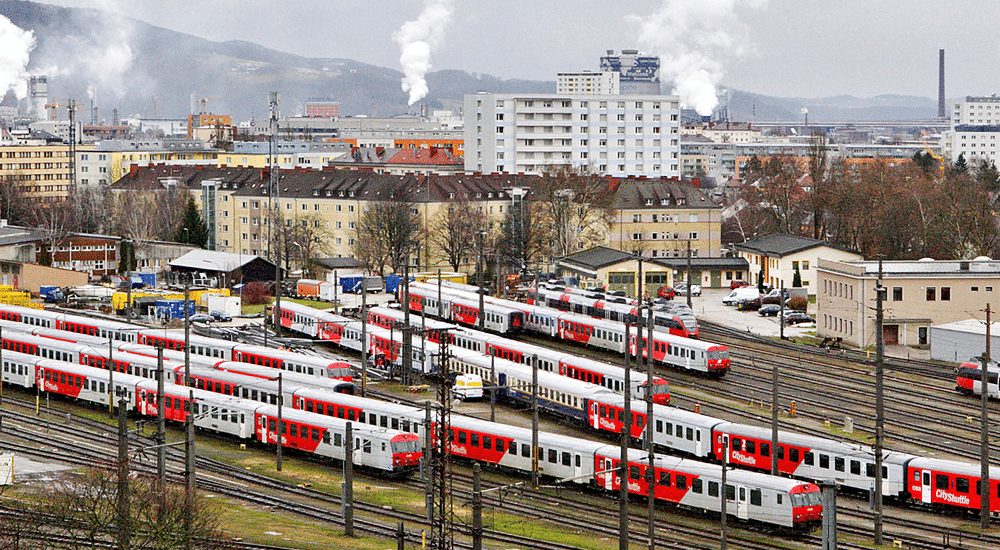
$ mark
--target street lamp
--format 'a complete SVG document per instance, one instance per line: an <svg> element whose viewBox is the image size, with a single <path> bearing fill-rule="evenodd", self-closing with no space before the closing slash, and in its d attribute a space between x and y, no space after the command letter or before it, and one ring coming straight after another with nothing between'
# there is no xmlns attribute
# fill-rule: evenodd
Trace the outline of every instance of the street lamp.
<svg viewBox="0 0 1000 550"><path fill-rule="evenodd" d="M302 271L305 271L305 266L307 258L305 256L306 253L304 247L299 243L295 241L290 241L294 246L298 247L299 251L301 267Z"/></svg>

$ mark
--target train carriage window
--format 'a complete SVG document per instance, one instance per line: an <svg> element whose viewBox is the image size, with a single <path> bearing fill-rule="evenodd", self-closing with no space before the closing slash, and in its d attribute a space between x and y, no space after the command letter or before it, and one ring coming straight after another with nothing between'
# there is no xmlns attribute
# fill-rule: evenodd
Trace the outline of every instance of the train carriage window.
<svg viewBox="0 0 1000 550"><path fill-rule="evenodd" d="M640 472L638 466L629 466L628 471L628 475L629 479L640 479Z"/></svg>
<svg viewBox="0 0 1000 550"><path fill-rule="evenodd" d="M830 465L829 464L830 460L828 455L821 454L820 456L819 454L819 462L820 468L829 469Z"/></svg>
<svg viewBox="0 0 1000 550"><path fill-rule="evenodd" d="M851 460L850 467L850 473L854 475L860 475L861 469L860 461L855 460Z"/></svg>
<svg viewBox="0 0 1000 550"><path fill-rule="evenodd" d="M66 384L66 374L64 373L59 373L60 376L59 377L60 379L59 384L64 385Z"/></svg>
<svg viewBox="0 0 1000 550"><path fill-rule="evenodd" d="M708 493L710 497L719 497L719 483L714 481L708 481Z"/></svg>
<svg viewBox="0 0 1000 550"><path fill-rule="evenodd" d="M750 494L750 504L756 506L762 506L762 494L760 489L751 489Z"/></svg>
<svg viewBox="0 0 1000 550"><path fill-rule="evenodd" d="M381 416L379 420L380 420L379 425L383 428L387 428L388 424L388 420L386 416Z"/></svg>
<svg viewBox="0 0 1000 550"><path fill-rule="evenodd" d="M941 490L949 490L949 479L947 475L941 474L935 474L935 488Z"/></svg>
<svg viewBox="0 0 1000 550"><path fill-rule="evenodd" d="M568 452L562 452L562 465L568 467L572 465L571 456L572 455Z"/></svg>
<svg viewBox="0 0 1000 550"><path fill-rule="evenodd" d="M726 500L732 500L734 501L736 497L735 486L727 484L725 489L726 495Z"/></svg>
<svg viewBox="0 0 1000 550"><path fill-rule="evenodd" d="M783 496L781 493L777 493L776 496L776 502L779 506L780 505L783 503Z"/></svg>
<svg viewBox="0 0 1000 550"><path fill-rule="evenodd" d="M307 401L306 404L306 410L311 413L314 412L314 403L311 401Z"/></svg>
<svg viewBox="0 0 1000 550"><path fill-rule="evenodd" d="M492 450L492 439L490 436L486 436L484 435L483 437L482 448L488 450Z"/></svg>
<svg viewBox="0 0 1000 550"><path fill-rule="evenodd" d="M364 453L371 453L372 451L372 444L371 440L364 440L362 449Z"/></svg>
<svg viewBox="0 0 1000 550"><path fill-rule="evenodd" d="M299 426L296 424L291 424L290 422L289 426L290 436L298 438L299 436Z"/></svg>
<svg viewBox="0 0 1000 550"><path fill-rule="evenodd" d="M276 423L275 419L269 417L268 422L268 430L272 432L276 431Z"/></svg>
<svg viewBox="0 0 1000 550"><path fill-rule="evenodd" d="M643 428L644 426L644 417L639 415L634 415L635 422L634 420L633 424L639 428ZM691 438L690 428L688 434L689 435L688 439L692 439Z"/></svg>
<svg viewBox="0 0 1000 550"><path fill-rule="evenodd" d="M352 409L347 409L347 412L348 420L353 421L356 419L355 411Z"/></svg>
<svg viewBox="0 0 1000 550"><path fill-rule="evenodd" d="M794 448L790 448L792 449L789 449L789 460L794 463L798 463L799 461L799 449Z"/></svg>
<svg viewBox="0 0 1000 550"><path fill-rule="evenodd" d="M875 464L871 463L866 463L866 477L874 478L876 470ZM883 466L883 472L886 473L886 468ZM887 476L883 475L883 479ZM915 478L919 480L919 477Z"/></svg>
<svg viewBox="0 0 1000 550"><path fill-rule="evenodd" d="M459 444L467 444L467 433L463 431L459 431L458 434L458 439Z"/></svg>
<svg viewBox="0 0 1000 550"><path fill-rule="evenodd" d="M814 465L814 453L810 451L805 451L803 460L804 464L811 466Z"/></svg>
<svg viewBox="0 0 1000 550"><path fill-rule="evenodd" d="M470 445L475 447L479 447L479 434L475 433L471 433L470 436Z"/></svg>
<svg viewBox="0 0 1000 550"><path fill-rule="evenodd" d="M692 492L699 494L703 494L703 482L700 478L696 478L692 480L691 488Z"/></svg>
<svg viewBox="0 0 1000 550"><path fill-rule="evenodd" d="M676 425L676 430L675 435L678 439L679 438L683 437L683 427L680 425Z"/></svg>
<svg viewBox="0 0 1000 550"><path fill-rule="evenodd" d="M605 418L609 415L607 415L607 410L606 406L602 405L600 406L599 415L600 417Z"/></svg>
<svg viewBox="0 0 1000 550"><path fill-rule="evenodd" d="M956 484L955 491L961 493L969 493L970 481L968 478L956 478Z"/></svg>
<svg viewBox="0 0 1000 550"><path fill-rule="evenodd" d="M732 451L742 451L742 440L734 438L731 441L731 445Z"/></svg>
<svg viewBox="0 0 1000 550"><path fill-rule="evenodd" d="M395 430L399 430L399 419L397 418L392 418L391 421L391 429Z"/></svg>
<svg viewBox="0 0 1000 550"><path fill-rule="evenodd" d="M505 452L505 441L499 438L496 442L496 451L501 454Z"/></svg>
<svg viewBox="0 0 1000 550"><path fill-rule="evenodd" d="M845 471L845 459L841 457L835 457L834 464L834 469L841 472Z"/></svg>
<svg viewBox="0 0 1000 550"><path fill-rule="evenodd" d="M760 455L763 457L770 457L770 445L771 444L762 442L760 445Z"/></svg>
<svg viewBox="0 0 1000 550"><path fill-rule="evenodd" d="M657 419L655 424L657 433L663 433L664 424L662 420Z"/></svg>
<svg viewBox="0 0 1000 550"><path fill-rule="evenodd" d="M530 448L528 444L521 444L521 456L524 457L529 458L531 457L531 453ZM512 446L513 448L513 443Z"/></svg>
<svg viewBox="0 0 1000 550"><path fill-rule="evenodd" d="M558 463L558 451L557 451L553 449L549 449L548 452L548 462L554 464Z"/></svg>
<svg viewBox="0 0 1000 550"><path fill-rule="evenodd" d="M755 441L747 440L746 443L746 452L750 454L756 454L756 443Z"/></svg>
<svg viewBox="0 0 1000 550"><path fill-rule="evenodd" d="M679 490L687 490L687 480L686 476L677 475L675 481L676 488Z"/></svg>
<svg viewBox="0 0 1000 550"><path fill-rule="evenodd" d="M518 447L517 443L512 441L508 450L509 454L517 456Z"/></svg>

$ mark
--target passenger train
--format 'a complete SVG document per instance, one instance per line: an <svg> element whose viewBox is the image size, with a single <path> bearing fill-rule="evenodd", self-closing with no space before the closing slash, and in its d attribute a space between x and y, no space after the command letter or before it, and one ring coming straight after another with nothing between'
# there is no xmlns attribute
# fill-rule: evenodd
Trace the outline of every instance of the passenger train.
<svg viewBox="0 0 1000 550"><path fill-rule="evenodd" d="M558 339L595 347L616 353L624 353L627 346L632 356L645 356L649 329L643 329L638 337L633 331L626 339L624 323L601 319L586 314L562 311L553 308L528 305L524 311L526 330ZM727 372L730 364L728 347L673 335L654 328L653 337L653 359L657 364L714 377L721 377ZM437 303L439 293L442 301L447 301L454 290L424 283L410 284L410 306L435 317L437 311L432 307L424 308L422 304L430 302ZM489 313L491 305L484 301L484 306ZM641 350L637 350L637 338L641 344Z"/></svg>
<svg viewBox="0 0 1000 550"><path fill-rule="evenodd" d="M116 393L126 396L126 407L144 416L157 416L158 382L147 377L120 373L114 375L105 369L38 357L16 352L4 352L2 364L4 382L30 389L36 387L44 391L96 404L107 405L109 395ZM267 444L278 444L277 406L223 394L168 383L163 390L164 417L170 421L183 422L193 406L195 426L203 430ZM405 477L415 472L423 450L417 434L359 423L352 425L352 435L355 441L354 464L393 477ZM283 446L319 456L344 460L344 439L347 421L334 417L286 408L282 413L281 442Z"/></svg>

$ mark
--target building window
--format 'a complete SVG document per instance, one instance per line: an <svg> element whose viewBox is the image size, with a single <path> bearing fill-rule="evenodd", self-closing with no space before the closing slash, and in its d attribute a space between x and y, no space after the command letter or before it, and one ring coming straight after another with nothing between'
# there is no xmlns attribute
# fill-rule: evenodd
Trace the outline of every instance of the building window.
<svg viewBox="0 0 1000 550"><path fill-rule="evenodd" d="M809 261L803 261L802 264L802 270L808 270L809 268Z"/></svg>
<svg viewBox="0 0 1000 550"><path fill-rule="evenodd" d="M942 287L941 290L941 301L950 301L950 287Z"/></svg>
<svg viewBox="0 0 1000 550"><path fill-rule="evenodd" d="M893 287L893 301L902 301L903 297L903 291L902 287Z"/></svg>
<svg viewBox="0 0 1000 550"><path fill-rule="evenodd" d="M936 299L936 287L927 287L926 290L926 301L935 301Z"/></svg>

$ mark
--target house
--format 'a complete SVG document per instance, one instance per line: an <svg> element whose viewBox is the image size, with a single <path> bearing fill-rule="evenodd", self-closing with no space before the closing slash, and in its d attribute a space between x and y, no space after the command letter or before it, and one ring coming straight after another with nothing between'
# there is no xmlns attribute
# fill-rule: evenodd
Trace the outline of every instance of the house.
<svg viewBox="0 0 1000 550"><path fill-rule="evenodd" d="M795 272L799 271L802 287L806 288L809 295L815 295L817 291L817 263L820 258L835 261L854 261L864 259L859 253L815 239L783 234L775 234L743 242L734 246L739 256L748 262L751 278L747 281L754 285L760 281L775 288L792 288Z"/></svg>

